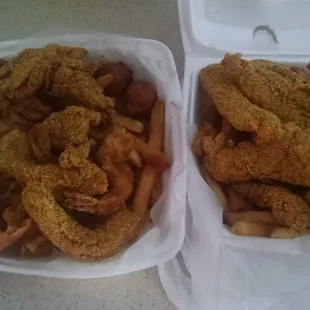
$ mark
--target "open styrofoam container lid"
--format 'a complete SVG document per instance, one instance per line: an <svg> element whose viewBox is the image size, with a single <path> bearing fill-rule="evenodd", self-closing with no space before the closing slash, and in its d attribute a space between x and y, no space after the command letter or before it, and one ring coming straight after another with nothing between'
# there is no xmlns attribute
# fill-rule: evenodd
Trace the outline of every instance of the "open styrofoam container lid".
<svg viewBox="0 0 310 310"><path fill-rule="evenodd" d="M227 51L245 54L276 55L310 55L310 40L309 36L310 32L310 0L178 0L179 5L180 23L184 47L186 54L191 56L218 55Z"/></svg>

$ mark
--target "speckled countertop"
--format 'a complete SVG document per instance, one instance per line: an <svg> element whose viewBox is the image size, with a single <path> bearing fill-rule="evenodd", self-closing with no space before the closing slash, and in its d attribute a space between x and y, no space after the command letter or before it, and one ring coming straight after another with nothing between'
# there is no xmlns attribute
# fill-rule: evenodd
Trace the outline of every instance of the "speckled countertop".
<svg viewBox="0 0 310 310"><path fill-rule="evenodd" d="M164 42L173 52L180 75L183 71L183 52L180 35L176 0L91 0L87 1L77 0L18 0L10 1L0 0L1 7L0 14L0 40L4 40L21 38L53 28L57 31L61 28L76 28L126 34L139 37L152 38ZM167 299L165 293L161 287L156 268L131 274L103 279L87 280L63 280L6 274L0 273L0 310L13 309L39 309L52 310L60 309L91 310L95 309L122 310L132 309L136 310L145 309L171 310L175 309Z"/></svg>

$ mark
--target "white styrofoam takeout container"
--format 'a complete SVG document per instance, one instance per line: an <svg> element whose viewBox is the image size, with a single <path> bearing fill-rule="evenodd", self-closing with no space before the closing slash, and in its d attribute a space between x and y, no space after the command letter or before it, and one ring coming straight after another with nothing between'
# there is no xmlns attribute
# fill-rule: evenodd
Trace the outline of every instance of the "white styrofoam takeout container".
<svg viewBox="0 0 310 310"><path fill-rule="evenodd" d="M203 180L190 150L190 146L194 131L193 127L199 115L197 109L199 102L206 100L199 79L199 70L208 65L220 62L226 52L240 52L243 58L250 60L258 58L304 67L310 60L310 21L309 16L310 0L234 0L178 0L181 31L185 53L185 68L183 90L183 98L188 127L188 182L187 186L188 204L185 241L177 257L158 267L161 280L169 298L179 309L203 310L207 309L252 310L272 309L276 310L293 309L309 309L310 303L305 303L310 286L310 239L308 235L294 240L274 240L263 238L240 237L233 235L222 224L222 207L211 190ZM275 38L270 34L272 29Z"/></svg>
<svg viewBox="0 0 310 310"><path fill-rule="evenodd" d="M14 41L0 42L0 58L9 59L25 48L42 47L49 43L55 43L70 46L82 46L88 50L90 57L98 57L103 56L107 60L124 62L134 71L134 78L147 80L157 88L158 97L166 103L165 137L165 153L171 157L173 163L172 168L165 172L163 177L164 187L164 194L152 209L151 216L154 224L150 226L134 244L116 256L97 263L85 263L77 261L58 252L51 257L38 259L15 258L8 255L0 254L0 271L24 274L66 278L91 278L117 275L143 269L160 264L172 258L180 249L184 239L185 230L186 194L186 163L185 140L185 126L183 121L181 91L173 57L169 49L163 44L157 41L100 34L71 34L52 36L37 37Z"/></svg>

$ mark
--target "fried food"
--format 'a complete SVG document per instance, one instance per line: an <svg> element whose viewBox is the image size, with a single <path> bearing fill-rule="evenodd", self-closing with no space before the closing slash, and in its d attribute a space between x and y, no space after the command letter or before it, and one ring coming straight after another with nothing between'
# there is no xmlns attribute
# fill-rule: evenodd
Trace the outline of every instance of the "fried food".
<svg viewBox="0 0 310 310"><path fill-rule="evenodd" d="M234 224L233 225L230 230L234 234L243 236L262 237L270 237L272 233L276 226L260 223L241 221L239 221Z"/></svg>
<svg viewBox="0 0 310 310"><path fill-rule="evenodd" d="M220 64L214 64L208 66L200 71L200 78L203 86L220 114L224 117L231 123L233 127L240 131L252 132L256 134L256 143L259 144L265 143L277 140L282 138L284 134L280 119L274 114L255 105L245 97L235 84L232 79L229 72Z"/></svg>
<svg viewBox="0 0 310 310"><path fill-rule="evenodd" d="M114 120L127 130L131 132L140 134L143 130L143 124L140 122L136 120L117 114Z"/></svg>
<svg viewBox="0 0 310 310"><path fill-rule="evenodd" d="M129 68L128 66L123 63L119 62L106 62L96 73L96 77L101 76L110 75L112 76L112 80L106 88L105 86L104 93L108 96L115 97L122 93L125 89L132 81L133 76L132 72Z"/></svg>
<svg viewBox="0 0 310 310"><path fill-rule="evenodd" d="M201 125L198 125L197 130L198 128L198 131L192 143L191 149L192 149L193 154L199 157L201 157L204 155L203 144L204 137L207 136L215 137L217 133L211 124L207 122L205 122Z"/></svg>
<svg viewBox="0 0 310 310"><path fill-rule="evenodd" d="M153 147L148 143L146 143L139 138L138 137L134 137L134 146L135 150L139 153L142 159L147 163L151 165L156 168L159 172L163 172L171 167L171 163L167 156L162 152L158 150L158 147Z"/></svg>
<svg viewBox="0 0 310 310"><path fill-rule="evenodd" d="M49 116L51 112L51 108L47 106L43 105L41 101L34 97L32 98L25 99L23 100L15 103L11 105L11 109L17 114L22 117L26 120L32 122L40 122L44 120Z"/></svg>
<svg viewBox="0 0 310 310"><path fill-rule="evenodd" d="M35 257L39 257L48 256L52 254L54 248L51 242L48 241L43 235L34 221L32 221L30 226L24 234L20 240L18 240L17 245L20 249L20 256ZM25 209L24 212L26 212Z"/></svg>
<svg viewBox="0 0 310 310"><path fill-rule="evenodd" d="M142 166L142 159L138 152L134 149L132 149L129 154L128 157L128 163L132 166L139 168L143 167Z"/></svg>
<svg viewBox="0 0 310 310"><path fill-rule="evenodd" d="M30 218L29 218L21 205L20 201L18 201L13 204L7 207L4 211L2 216L7 226L6 230L0 232L0 251L1 251L17 242L28 230L32 222Z"/></svg>
<svg viewBox="0 0 310 310"><path fill-rule="evenodd" d="M142 170L140 178L134 198L132 208L133 211L143 218L146 212L150 198L151 193L157 177L159 172L150 164L146 164ZM157 100L151 113L150 128L148 143L149 147L153 149L158 152L162 150L163 146L164 133L165 111L164 103Z"/></svg>
<svg viewBox="0 0 310 310"><path fill-rule="evenodd" d="M5 118L4 117L6 124L7 124L14 128L19 129L26 132L27 131L29 130L34 123L34 122L27 120L23 117L21 116L12 109L8 109L8 112Z"/></svg>
<svg viewBox="0 0 310 310"><path fill-rule="evenodd" d="M204 167L201 167L201 170L202 176L207 184L208 184L213 191L216 196L216 197L221 204L223 206L224 210L228 210L229 206L228 204L228 200L220 185L210 174Z"/></svg>
<svg viewBox="0 0 310 310"><path fill-rule="evenodd" d="M66 147L64 151L60 154L59 159L59 165L63 168L70 168L75 167L79 168L87 165L88 161L87 156L88 158L91 148L91 140L88 140L76 146L71 145Z"/></svg>
<svg viewBox="0 0 310 310"><path fill-rule="evenodd" d="M11 124L5 121L0 121L0 139L7 133L14 129L14 126Z"/></svg>
<svg viewBox="0 0 310 310"><path fill-rule="evenodd" d="M114 210L118 208L129 198L133 191L134 173L128 163L128 157L133 149L133 140L131 135L123 128L116 126L106 138L102 142L98 150L98 154L103 170L107 173L110 186L111 186L109 192L100 199L100 203L103 209L110 209Z"/></svg>
<svg viewBox="0 0 310 310"><path fill-rule="evenodd" d="M44 164L51 163L54 159L52 154L50 138L49 133L47 129L44 125L40 124L35 124L28 132L28 138L31 149L34 156L36 160L39 164Z"/></svg>
<svg viewBox="0 0 310 310"><path fill-rule="evenodd" d="M293 122L303 129L310 127L310 110L309 106L310 94L310 81L306 79L301 75L295 72L288 67L274 62L263 60L258 60L248 61L241 59L240 55L226 54L221 63L227 70L234 81L242 92L251 102L257 106L273 113L277 116L284 122Z"/></svg>
<svg viewBox="0 0 310 310"><path fill-rule="evenodd" d="M81 47L61 46L56 44L50 44L46 45L45 49L52 51L53 51L61 58L67 57L72 59L76 59L79 60L84 58L87 54L88 53L86 49L82 47Z"/></svg>
<svg viewBox="0 0 310 310"><path fill-rule="evenodd" d="M65 169L57 165L53 165L49 164L45 165L38 165L33 158L27 134L17 130L13 130L2 138L0 141L0 153L4 155L0 157L0 170L5 171L16 178L20 183L28 183L34 181L38 181L47 182L56 187L67 187L73 190L89 195L98 195L103 194L107 191L108 185L106 173L96 165L89 162L84 166L77 169L74 167L70 169Z"/></svg>
<svg viewBox="0 0 310 310"><path fill-rule="evenodd" d="M149 82L145 81L135 81L130 84L125 93L125 97L126 107L130 115L134 116L141 115L147 115L151 112L155 102L157 99L157 91Z"/></svg>
<svg viewBox="0 0 310 310"><path fill-rule="evenodd" d="M303 186L310 186L310 169L309 162L310 140L310 131L300 129L292 123L288 123L285 127L286 136L276 142L260 145L250 141L243 141L234 146L231 140L227 139L224 134L220 133L215 138L207 136L204 138L203 147L205 153L204 160L204 166L208 169L215 179L225 182L235 182L255 180L273 180Z"/></svg>
<svg viewBox="0 0 310 310"><path fill-rule="evenodd" d="M80 260L95 261L110 257L135 240L145 228L150 219L148 211L140 215L127 208L136 194L136 185L140 171L150 164L150 169L159 182L163 171L172 165L162 152L162 144L164 129L164 104L159 102L152 116L152 125L149 133L149 114L157 97L155 88L146 82L138 82L134 84L130 103L136 104L137 114L142 115L143 121L126 117L124 108L116 112L114 105L116 98L110 98L105 95L118 96L118 100L124 100L125 96L120 96L132 81L133 73L124 63L108 63L101 59L86 59L87 51L83 48L49 44L43 48L26 49L11 60L0 65L0 247L0 251L14 244L14 249L19 249L22 257L39 257L51 255L55 248ZM135 134L140 136L150 134L150 146L142 143L143 158L136 148ZM157 186L153 196L143 201L143 208L155 203L162 191L162 187Z"/></svg>
<svg viewBox="0 0 310 310"><path fill-rule="evenodd" d="M104 89L112 82L113 78L113 76L108 74L108 75L101 76L97 78L96 79L97 84L103 89Z"/></svg>
<svg viewBox="0 0 310 310"><path fill-rule="evenodd" d="M13 131L3 138L0 142L0 151L6 150L4 158L1 158L0 169L6 169L17 178L27 183L26 187L23 191L22 196L23 203L27 212L37 224L39 228L52 243L64 252L81 259L90 260L102 259L112 255L131 238L131 235L135 230L140 220L139 216L124 209L110 216L107 220L104 226L94 231L85 228L73 220L56 201L52 191L59 187L67 187L73 190L83 192L88 195L100 195L107 191L107 182L105 173L98 167L89 163L87 167L83 167L79 170L63 169L59 167L51 165L40 166L34 163L31 159L27 137L23 132ZM19 148L17 151L17 144Z"/></svg>
<svg viewBox="0 0 310 310"><path fill-rule="evenodd" d="M113 99L105 96L102 92L102 88L97 84L96 80L92 77L90 73L86 71L76 70L66 67L61 67L56 71L53 82L52 91L53 95L61 97L66 97L77 100L77 102L80 102L88 108L92 109L96 109L107 110L114 107L114 103Z"/></svg>
<svg viewBox="0 0 310 310"><path fill-rule="evenodd" d="M114 103L112 99L103 95L102 89L96 82L92 75L92 71L83 60L86 53L86 49L68 47L64 48L60 46L50 44L43 48L33 49L27 49L23 51L15 58L2 67L0 72L2 77L6 77L6 96L13 101L19 101L31 97L41 88L52 92L53 95L59 97L73 99L90 108L105 110L113 107Z"/></svg>
<svg viewBox="0 0 310 310"><path fill-rule="evenodd" d="M126 132L126 130L120 127L114 127L106 138L102 142L99 148L98 153L99 159L103 169L107 174L109 182L109 191L101 197L96 198L76 192L66 192L65 206L70 209L96 214L106 215L114 212L123 206L124 202L129 198L133 190L133 185L134 177L133 172L128 163L128 155L133 149L133 143L132 136ZM74 166L79 167L76 163Z"/></svg>
<svg viewBox="0 0 310 310"><path fill-rule="evenodd" d="M281 186L263 184L251 182L244 183L233 184L234 189L240 193L240 194L254 202L261 207L271 209L272 214L279 223L288 226L292 231L303 232L310 226L310 209L308 204L299 196L294 194L288 190Z"/></svg>
<svg viewBox="0 0 310 310"><path fill-rule="evenodd" d="M234 223L242 221L244 222L251 223L275 224L278 224L277 220L275 219L271 213L272 212L262 211L245 211L241 212L230 212L224 213L224 218L226 223L230 226L234 225Z"/></svg>
<svg viewBox="0 0 310 310"><path fill-rule="evenodd" d="M140 217L136 214L131 212L126 209L121 210L109 216L106 220L105 224L93 230L84 227L70 217L60 205L55 200L50 189L46 187L40 182L27 183L27 185L23 192L22 196L25 208L30 215L37 223L40 229L51 242L64 253L71 255L82 260L92 261L101 260L116 254L132 237L140 221Z"/></svg>
<svg viewBox="0 0 310 310"><path fill-rule="evenodd" d="M50 72L57 66L58 60L57 52L47 48L41 49L26 49L10 61L3 67L1 69L1 73L6 76L8 85L6 93L7 97L13 101L19 101L33 96L44 84L46 79L48 79Z"/></svg>
<svg viewBox="0 0 310 310"><path fill-rule="evenodd" d="M52 253L54 248L53 247L52 243L47 240L43 235L38 235L40 236L35 236L35 237L24 242L22 245L20 253L21 256L34 257L41 257L50 256Z"/></svg>
<svg viewBox="0 0 310 310"><path fill-rule="evenodd" d="M265 60L243 60L240 55L226 54L221 63L208 66L200 71L200 78L203 86L220 116L214 113L215 119L210 118L198 128L198 132L192 143L192 150L202 163L201 173L206 176L207 183L213 180L222 183L226 196L223 202L225 222L230 226L233 233L243 235L279 238L292 238L309 233L310 219L309 196L307 191L310 186L310 127L310 79L304 71ZM220 185L214 187L216 192Z"/></svg>
<svg viewBox="0 0 310 310"><path fill-rule="evenodd" d="M273 229L270 237L272 238L279 239L293 239L302 235L302 234L292 230L286 227L278 227ZM304 232L305 234L309 234L310 232L309 230Z"/></svg>
<svg viewBox="0 0 310 310"><path fill-rule="evenodd" d="M243 211L249 209L249 205L247 201L231 187L228 187L226 191L226 195L227 199L225 200L228 201L224 204L222 204L224 211L230 212L234 212ZM205 173L206 172L202 172L203 176ZM206 169L203 170L206 171Z"/></svg>
<svg viewBox="0 0 310 310"><path fill-rule="evenodd" d="M47 129L49 133L52 145L53 146L60 149L64 149L68 146L77 145L84 143L88 140L88 132L91 126L96 126L100 124L101 118L100 113L85 108L83 107L71 106L60 112L52 113L51 116L46 119L43 124Z"/></svg>
<svg viewBox="0 0 310 310"><path fill-rule="evenodd" d="M0 216L1 216L4 209L8 206L13 204L15 200L15 196L20 193L21 189L20 185L17 182L14 177L5 172L0 171Z"/></svg>
<svg viewBox="0 0 310 310"><path fill-rule="evenodd" d="M150 203L149 201L150 206L152 206L159 200L162 195L163 191L162 185L161 178L160 179L159 175L155 181L154 185L151 192L150 199Z"/></svg>

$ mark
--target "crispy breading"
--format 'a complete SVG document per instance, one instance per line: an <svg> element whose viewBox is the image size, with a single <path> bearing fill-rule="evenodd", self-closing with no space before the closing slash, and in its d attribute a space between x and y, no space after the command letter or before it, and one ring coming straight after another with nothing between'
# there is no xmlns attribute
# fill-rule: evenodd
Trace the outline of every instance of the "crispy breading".
<svg viewBox="0 0 310 310"><path fill-rule="evenodd" d="M124 209L110 216L103 225L95 230L91 230L83 227L69 216L61 206L57 203L53 194L54 190L60 187L68 188L74 191L79 191L88 195L97 195L102 194L107 191L107 185L106 174L98 167L90 163L86 166L80 168L66 169L53 165L46 165L42 166L35 164L30 155L30 149L26 134L16 130L9 133L0 140L0 152L5 155L0 158L0 169L6 170L13 175L19 180L27 184L22 194L22 201L27 212L37 224L46 237L56 246L64 252L84 260L96 260L105 258L115 254L121 246L125 245L132 237L140 221L140 217L126 209Z"/></svg>
<svg viewBox="0 0 310 310"><path fill-rule="evenodd" d="M67 192L65 204L68 208L95 214L110 214L121 208L123 204L130 196L133 190L134 174L128 163L128 157L134 145L133 136L120 126L117 126L112 128L106 138L102 142L98 151L98 156L103 169L107 173L110 187L109 192L101 197L96 198L88 197L84 195L82 196L78 193Z"/></svg>
<svg viewBox="0 0 310 310"><path fill-rule="evenodd" d="M53 82L52 93L57 96L63 97L67 97L75 99L83 104L88 108L105 110L114 107L114 101L111 97L106 97L102 92L102 88L98 85L96 81L89 72L75 70L71 68L65 67L60 67L55 74Z"/></svg>
<svg viewBox="0 0 310 310"><path fill-rule="evenodd" d="M230 73L231 77L245 96L254 104L277 115L281 121L286 122L292 121L300 127L304 129L310 127L310 81L305 78L301 75L295 72L288 67L274 62L263 60L258 60L248 61L241 59L240 55L226 54L221 63L227 70Z"/></svg>
<svg viewBox="0 0 310 310"><path fill-rule="evenodd" d="M233 188L245 197L249 198L253 202L262 207L271 209L273 215L279 223L289 226L293 230L299 232L305 231L310 225L310 209L308 204L299 196L294 194L284 187L277 185L273 185L250 182L241 183L233 184Z"/></svg>
<svg viewBox="0 0 310 310"><path fill-rule="evenodd" d="M29 143L31 147L32 152L36 160L39 164L45 164L50 163L54 160L54 156L52 155L50 139L49 133L46 127L39 123L40 124L35 124L28 132L28 137Z"/></svg>
<svg viewBox="0 0 310 310"><path fill-rule="evenodd" d="M30 146L26 133L21 132L17 130L14 130L4 136L0 141L0 152L2 155L0 158L0 169L7 172L15 177L19 182L26 183L34 181L40 181L45 184L47 183L55 187L64 187L90 195L98 195L103 194L107 191L108 185L106 173L96 165L89 162L84 166L77 169L74 167L69 169L65 169L57 165L53 165L49 164L45 165L38 165L32 157Z"/></svg>
<svg viewBox="0 0 310 310"><path fill-rule="evenodd" d="M80 144L77 146L67 146L65 150L63 151L59 157L59 163L61 167L66 168L77 167L81 167L87 165L88 161L87 158L89 154L90 150L90 141L88 140L82 144Z"/></svg>
<svg viewBox="0 0 310 310"><path fill-rule="evenodd" d="M102 89L97 83L93 76L94 72L102 65L102 62L90 62L83 59L87 52L84 48L57 46L59 45L51 44L43 48L31 49L25 49L19 55L3 66L0 70L0 77L2 77L0 90L12 101L19 101L31 97L40 89L42 89L64 99L69 98L72 102L72 99L81 104L96 109L106 110L114 107L114 102L112 98L107 97L102 93Z"/></svg>
<svg viewBox="0 0 310 310"><path fill-rule="evenodd" d="M24 100L15 103L11 105L11 109L16 113L25 119L32 122L40 122L42 121L49 116L51 112L51 108L42 104L42 102L38 99L33 97L33 98L24 99Z"/></svg>
<svg viewBox="0 0 310 310"><path fill-rule="evenodd" d="M42 49L25 49L16 57L11 60L7 65L9 68L10 75L9 80L9 85L8 89L6 93L9 98L14 101L18 101L24 99L33 95L40 89L43 84L45 80L46 74L54 63L58 61L57 55L54 51Z"/></svg>
<svg viewBox="0 0 310 310"><path fill-rule="evenodd" d="M200 72L200 78L203 86L215 105L219 113L227 119L237 130L242 131L252 132L256 134L256 142L260 144L280 139L282 138L284 134L280 120L276 115L253 104L242 93L234 83L230 75L223 65L219 64L214 64L203 68Z"/></svg>
<svg viewBox="0 0 310 310"><path fill-rule="evenodd" d="M276 142L262 145L258 145L252 142L244 141L235 145L221 133L214 137L204 137L203 146L205 153L204 160L204 164L216 180L227 182L234 182L254 180L274 180L304 186L310 186L310 131L305 130L303 131L299 128L291 123L285 125L286 133L285 138Z"/></svg>
<svg viewBox="0 0 310 310"><path fill-rule="evenodd" d="M34 182L28 184L24 190L22 196L25 208L32 218L36 220L40 229L50 241L62 251L75 257L84 260L92 261L99 260L109 257L117 253L121 247L125 245L133 236L136 229L140 221L140 217L136 214L131 212L126 209L121 210L109 216L104 224L93 230L84 227L70 217L60 205L55 200L50 190L45 187L43 183Z"/></svg>
<svg viewBox="0 0 310 310"><path fill-rule="evenodd" d="M48 129L52 145L58 148L63 149L67 146L76 145L84 143L89 140L87 136L90 126L96 126L100 123L101 119L100 113L81 107L75 106L71 106L60 112L56 112L51 114L42 124Z"/></svg>

